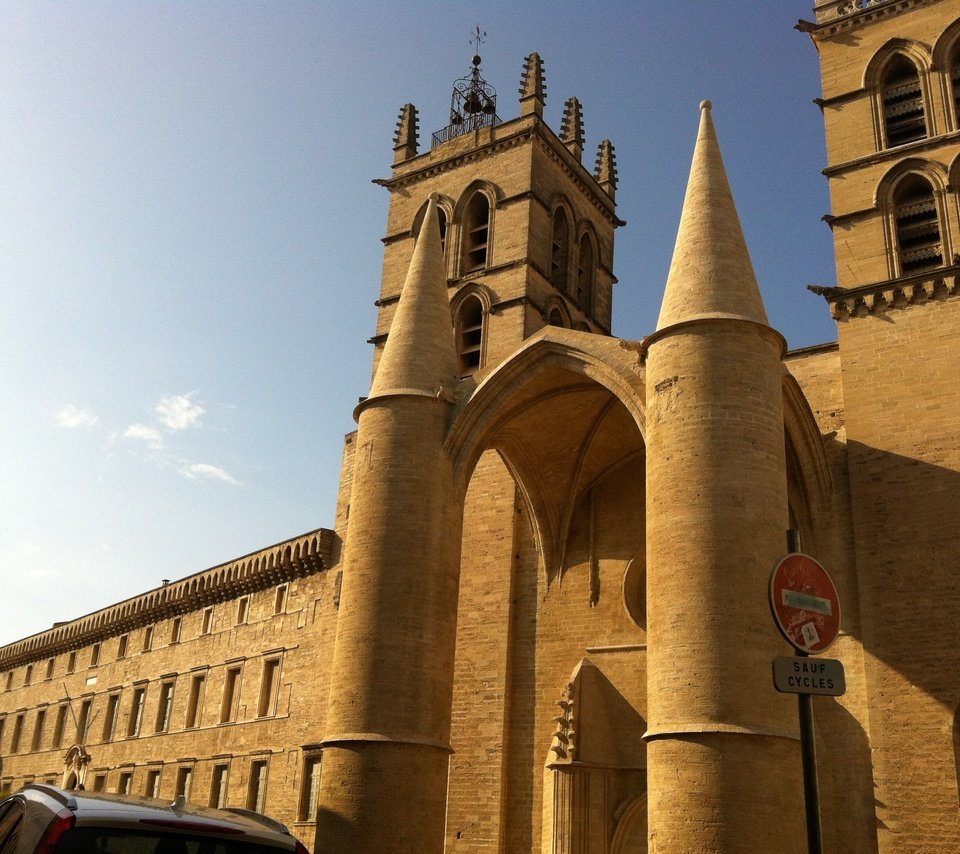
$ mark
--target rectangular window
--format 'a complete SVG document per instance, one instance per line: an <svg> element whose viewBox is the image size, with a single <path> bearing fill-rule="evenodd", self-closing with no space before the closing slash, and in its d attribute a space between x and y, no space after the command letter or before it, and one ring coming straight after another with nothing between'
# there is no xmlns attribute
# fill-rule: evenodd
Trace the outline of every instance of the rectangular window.
<svg viewBox="0 0 960 854"><path fill-rule="evenodd" d="M144 793L147 797L159 798L160 793L160 787L161 769L151 769L147 772L145 784Z"/></svg>
<svg viewBox="0 0 960 854"><path fill-rule="evenodd" d="M45 676L45 679L51 679L53 675L55 663L55 659L56 658L52 657L47 660Z"/></svg>
<svg viewBox="0 0 960 854"><path fill-rule="evenodd" d="M4 730L5 722L6 718L4 715L0 715L0 744L2 744L2 738Z"/></svg>
<svg viewBox="0 0 960 854"><path fill-rule="evenodd" d="M120 636L118 643L117 659L119 660L125 658L127 652L128 640L128 635L125 634Z"/></svg>
<svg viewBox="0 0 960 854"><path fill-rule="evenodd" d="M118 794L127 795L132 793L132 784L133 772L121 772L119 776L117 790Z"/></svg>
<svg viewBox="0 0 960 854"><path fill-rule="evenodd" d="M106 783L106 774L98 774L94 776L93 787L93 791L97 792L101 792L105 791Z"/></svg>
<svg viewBox="0 0 960 854"><path fill-rule="evenodd" d="M91 667L99 665L101 643L94 643L91 649L90 664Z"/></svg>
<svg viewBox="0 0 960 854"><path fill-rule="evenodd" d="M102 738L103 742L109 742L113 740L115 732L116 722L120 698L120 693L113 693L108 696Z"/></svg>
<svg viewBox="0 0 960 854"><path fill-rule="evenodd" d="M147 626L144 630L142 649L143 652L148 652L152 649L153 635L154 630L153 626Z"/></svg>
<svg viewBox="0 0 960 854"><path fill-rule="evenodd" d="M23 685L27 686L31 684L33 671L33 665L29 664L25 669Z"/></svg>
<svg viewBox="0 0 960 854"><path fill-rule="evenodd" d="M155 732L166 732L169 726L172 707L174 684L172 681L161 683L159 704L157 714Z"/></svg>
<svg viewBox="0 0 960 854"><path fill-rule="evenodd" d="M318 805L321 764L321 756L307 756L305 761L298 817L298 821L316 821L316 816Z"/></svg>
<svg viewBox="0 0 960 854"><path fill-rule="evenodd" d="M212 629L213 617L213 607L208 607L203 611L202 616L201 635L206 635L210 633Z"/></svg>
<svg viewBox="0 0 960 854"><path fill-rule="evenodd" d="M226 672L221 707L220 722L223 723L236 720L239 707L239 694L241 674L241 667L229 667Z"/></svg>
<svg viewBox="0 0 960 854"><path fill-rule="evenodd" d="M43 732L45 723L46 712L46 708L42 708L37 711L33 736L31 744L31 751L35 752L38 751L42 743Z"/></svg>
<svg viewBox="0 0 960 854"><path fill-rule="evenodd" d="M145 703L146 687L136 687L134 690L127 732L128 737L137 736L140 731Z"/></svg>
<svg viewBox="0 0 960 854"><path fill-rule="evenodd" d="M66 673L71 674L75 672L76 666L76 651L71 651L68 655L68 659L66 669Z"/></svg>
<svg viewBox="0 0 960 854"><path fill-rule="evenodd" d="M209 805L212 807L222 809L227 806L228 780L228 774L229 766L226 764L219 764L214 766L213 771L210 798Z"/></svg>
<svg viewBox="0 0 960 854"><path fill-rule="evenodd" d="M15 719L12 734L10 750L11 753L15 753L19 750L24 720L24 713L19 713Z"/></svg>
<svg viewBox="0 0 960 854"><path fill-rule="evenodd" d="M288 584L284 584L277 587L276 590L274 614L280 614L285 612L286 608L288 588Z"/></svg>
<svg viewBox="0 0 960 854"><path fill-rule="evenodd" d="M177 617L172 620L171 631L170 644L176 644L180 642L182 626L182 617Z"/></svg>
<svg viewBox="0 0 960 854"><path fill-rule="evenodd" d="M57 710L51 747L55 749L62 747L68 709L68 705L64 703L58 706Z"/></svg>
<svg viewBox="0 0 960 854"><path fill-rule="evenodd" d="M275 714L276 700L279 686L280 664L280 658L272 658L264 661L258 706L258 717L263 717Z"/></svg>
<svg viewBox="0 0 960 854"><path fill-rule="evenodd" d="M185 724L185 728L191 728L199 726L202 715L202 709L205 690L206 675L203 673L198 673L193 676L190 687Z"/></svg>
<svg viewBox="0 0 960 854"><path fill-rule="evenodd" d="M179 767L177 774L176 789L175 796L183 796L185 800L190 800L190 792L192 780L192 768L188 767Z"/></svg>
<svg viewBox="0 0 960 854"><path fill-rule="evenodd" d="M246 808L264 814L267 780L267 761L263 760L252 761L250 768L250 778L248 790Z"/></svg>
<svg viewBox="0 0 960 854"><path fill-rule="evenodd" d="M249 604L249 596L245 596L238 599L237 615L237 619L236 621L238 625L246 623L248 618Z"/></svg>
<svg viewBox="0 0 960 854"><path fill-rule="evenodd" d="M14 673L12 670L7 672L6 677L5 690L9 691L12 687L14 675Z"/></svg>
<svg viewBox="0 0 960 854"><path fill-rule="evenodd" d="M85 744L89 722L90 712L92 701L90 698L81 703L79 715L77 721L77 735L76 742L79 744Z"/></svg>

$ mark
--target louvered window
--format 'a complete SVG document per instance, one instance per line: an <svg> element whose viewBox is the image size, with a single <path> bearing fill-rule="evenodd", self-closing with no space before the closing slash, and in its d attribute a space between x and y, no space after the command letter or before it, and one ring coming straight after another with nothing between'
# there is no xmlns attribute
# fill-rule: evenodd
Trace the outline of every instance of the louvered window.
<svg viewBox="0 0 960 854"><path fill-rule="evenodd" d="M595 265L592 241L585 234L580 241L578 254L577 277L577 304L588 314L592 314L593 286L595 271Z"/></svg>
<svg viewBox="0 0 960 854"><path fill-rule="evenodd" d="M897 236L901 273L905 275L942 266L942 249L940 239L940 231L935 202L931 185L925 180L917 176L911 176L898 187L895 200Z"/></svg>
<svg viewBox="0 0 960 854"><path fill-rule="evenodd" d="M954 51L951 61L951 82L955 116L958 128L960 125L960 45Z"/></svg>
<svg viewBox="0 0 960 854"><path fill-rule="evenodd" d="M478 192L472 198L467 208L464 220L462 271L464 274L485 268L487 264L490 212L488 200L484 194Z"/></svg>
<svg viewBox="0 0 960 854"><path fill-rule="evenodd" d="M483 331L483 307L481 302L476 296L469 296L464 300L458 315L457 332L460 372L462 376L470 376L480 368Z"/></svg>
<svg viewBox="0 0 960 854"><path fill-rule="evenodd" d="M552 233L550 279L552 283L558 290L565 291L567 286L567 269L569 253L569 232L566 213L561 207L554 212Z"/></svg>
<svg viewBox="0 0 960 854"><path fill-rule="evenodd" d="M438 216L441 245L441 252L445 251L445 247L447 227L447 219L444 209L438 206Z"/></svg>
<svg viewBox="0 0 960 854"><path fill-rule="evenodd" d="M906 57L898 56L890 64L885 75L883 89L883 108L887 147L893 147L924 138L927 136L922 94L917 68Z"/></svg>

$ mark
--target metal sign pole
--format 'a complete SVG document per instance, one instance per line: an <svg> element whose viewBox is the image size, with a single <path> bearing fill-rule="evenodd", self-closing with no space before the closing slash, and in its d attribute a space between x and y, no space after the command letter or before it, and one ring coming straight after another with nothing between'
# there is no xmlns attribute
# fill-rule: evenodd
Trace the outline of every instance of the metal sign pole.
<svg viewBox="0 0 960 854"><path fill-rule="evenodd" d="M812 695L801 693L798 697L798 705L800 732L808 846L809 854L822 854L822 839L816 757L815 736L812 703ZM790 528L787 532L787 552L801 553L800 531ZM795 655L802 658L807 658L808 654L797 649Z"/></svg>

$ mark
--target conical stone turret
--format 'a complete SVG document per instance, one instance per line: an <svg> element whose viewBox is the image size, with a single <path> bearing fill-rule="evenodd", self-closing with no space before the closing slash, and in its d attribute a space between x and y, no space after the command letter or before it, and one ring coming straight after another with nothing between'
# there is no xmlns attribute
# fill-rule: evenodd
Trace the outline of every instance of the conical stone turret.
<svg viewBox="0 0 960 854"><path fill-rule="evenodd" d="M771 659L785 651L770 620L766 584L773 563L784 551L788 517L781 380L782 337L769 327L723 166L707 101L704 105L681 221L657 331L645 340L647 413L647 642L649 850L659 852L802 851L805 847L795 706L771 687Z"/></svg>
<svg viewBox="0 0 960 854"><path fill-rule="evenodd" d="M712 120L710 101L701 102L701 119L673 257L657 326L658 330L679 322L706 316L740 318L766 324L767 318L727 177Z"/></svg>
<svg viewBox="0 0 960 854"><path fill-rule="evenodd" d="M356 853L385 850L423 854L442 851L448 766L462 507L453 482L452 464L442 448L449 420L456 361L435 202L431 198L369 397L357 407L358 425L354 474L324 747L316 850Z"/></svg>

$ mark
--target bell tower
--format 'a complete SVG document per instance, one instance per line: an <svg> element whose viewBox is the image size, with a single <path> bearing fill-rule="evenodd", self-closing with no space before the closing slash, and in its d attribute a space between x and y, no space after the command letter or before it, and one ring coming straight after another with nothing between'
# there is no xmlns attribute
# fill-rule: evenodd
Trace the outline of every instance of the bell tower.
<svg viewBox="0 0 960 854"><path fill-rule="evenodd" d="M894 287L896 300L912 300L915 282L931 271L954 266L960 249L960 222L956 216L957 157L960 151L960 6L956 1L907 3L885 2L818 2L814 10L816 22L801 21L797 28L810 34L819 53L823 92L817 102L823 111L827 150L826 174L831 194L831 213L824 217L834 236L838 286L846 289L887 282ZM864 292L860 305L870 310L875 295Z"/></svg>
<svg viewBox="0 0 960 854"><path fill-rule="evenodd" d="M913 846L914 850L960 850L960 824L938 824L944 815L956 816L960 751L960 688L955 680L943 688L942 674L959 672L960 658L956 642L937 630L935 619L960 597L955 567L960 558L960 544L946 521L944 496L955 496L960 457L954 430L960 399L960 364L956 352L960 312L960 0L817 2L814 21L798 25L812 37L820 57L831 213L825 217L834 235L838 287L819 287L838 323L838 354L843 391L845 452L849 481L852 530L865 665L864 680L871 697L869 716L872 799L876 804L877 849L884 854ZM903 590L892 618L888 593ZM944 781L928 787L914 781Z"/></svg>
<svg viewBox="0 0 960 854"><path fill-rule="evenodd" d="M473 56L469 72L453 84L448 124L431 135L429 151L419 151L418 112L411 103L402 108L395 135L392 176L375 181L390 192L382 281L379 297L374 370L387 337L429 195L436 194L448 291L453 315L459 375L465 377L480 373L502 361L530 335L548 324L608 335L611 326L614 230L623 223L615 215L616 166L613 146L608 139L600 142L593 172L583 165L584 127L581 103L573 96L566 101L559 135L543 119L546 89L542 59L534 52L525 61L519 93L519 116L506 121L500 118L497 90L482 76L480 55Z"/></svg>

